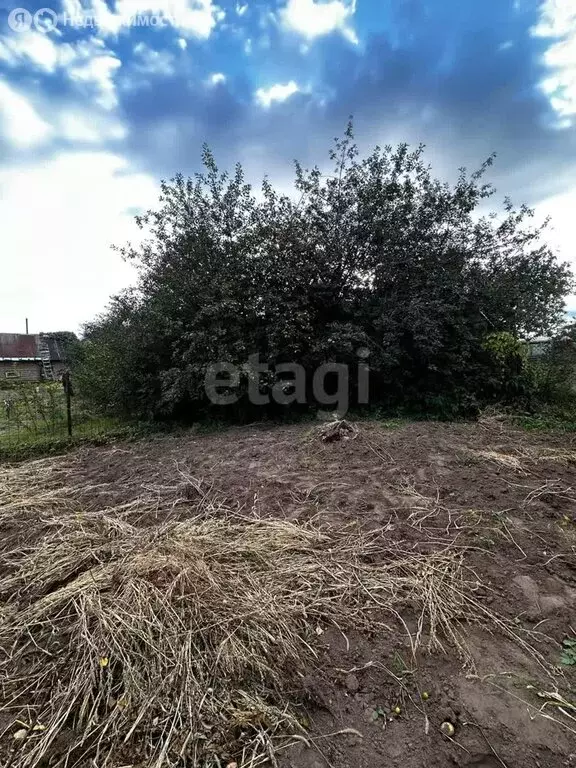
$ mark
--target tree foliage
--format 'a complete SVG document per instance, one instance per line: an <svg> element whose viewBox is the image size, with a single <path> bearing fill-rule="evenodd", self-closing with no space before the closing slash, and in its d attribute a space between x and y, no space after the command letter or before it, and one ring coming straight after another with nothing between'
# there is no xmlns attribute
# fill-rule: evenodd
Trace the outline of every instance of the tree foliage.
<svg viewBox="0 0 576 768"><path fill-rule="evenodd" d="M546 346L545 354L533 361L531 367L534 383L534 398L540 407L545 407L550 404L572 418L576 415L576 323L571 323L561 328Z"/></svg>
<svg viewBox="0 0 576 768"><path fill-rule="evenodd" d="M159 208L136 219L148 236L140 246L120 248L120 252L139 267L138 286L114 299L105 314L87 326L77 371L85 390L104 407L152 417L195 416L209 408L204 391L204 376L210 363L226 361L243 366L256 351L272 370L282 362L300 362L309 374L324 361L355 363L359 347L370 351L371 403L385 406L458 412L500 395L500 363L486 344L487 335L506 333L512 337L547 332L557 324L572 280L567 265L559 263L542 238L544 226L533 226L528 207L515 208L507 199L500 214L483 213L495 190L483 180L493 161L492 156L472 175L462 169L453 185L437 180L424 159L424 147L385 146L360 159L350 127L329 153L334 169L328 174L296 165L293 195L280 194L266 178L256 196L239 164L231 175L220 172L207 146L203 153L204 173L163 182ZM246 387L251 373L245 367L240 386ZM263 389L274 382L262 379Z"/></svg>

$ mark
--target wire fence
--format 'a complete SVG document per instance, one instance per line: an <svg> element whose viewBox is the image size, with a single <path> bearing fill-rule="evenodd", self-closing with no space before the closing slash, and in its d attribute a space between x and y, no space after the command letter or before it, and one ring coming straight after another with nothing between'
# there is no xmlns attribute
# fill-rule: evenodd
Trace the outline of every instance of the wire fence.
<svg viewBox="0 0 576 768"><path fill-rule="evenodd" d="M9 388L0 389L0 459L18 458L19 455L49 451L78 438L96 438L107 434L119 424L115 420L93 413L80 398L67 390L70 384L63 386L63 382L43 382L34 384L16 383Z"/></svg>

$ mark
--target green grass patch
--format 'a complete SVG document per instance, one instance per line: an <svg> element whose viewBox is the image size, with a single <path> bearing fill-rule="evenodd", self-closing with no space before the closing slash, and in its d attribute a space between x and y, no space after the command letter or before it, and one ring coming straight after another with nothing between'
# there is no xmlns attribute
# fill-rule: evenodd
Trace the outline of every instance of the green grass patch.
<svg viewBox="0 0 576 768"><path fill-rule="evenodd" d="M66 429L54 433L48 429L32 431L6 432L0 433L0 462L17 461L49 455L55 455L65 453L74 448L84 444L102 445L122 439L127 440L147 436L151 433L152 429L149 425L144 425L136 423L127 423L118 419L108 418L87 419L74 427L72 437L68 436Z"/></svg>
<svg viewBox="0 0 576 768"><path fill-rule="evenodd" d="M571 409L565 412L551 411L544 411L532 414L512 414L509 418L510 423L528 431L543 431L576 432L576 410Z"/></svg>

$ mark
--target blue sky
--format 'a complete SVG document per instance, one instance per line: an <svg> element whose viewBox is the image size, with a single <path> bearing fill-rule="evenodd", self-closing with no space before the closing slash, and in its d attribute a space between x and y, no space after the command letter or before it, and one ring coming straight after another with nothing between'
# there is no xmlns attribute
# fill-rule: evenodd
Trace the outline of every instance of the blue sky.
<svg viewBox="0 0 576 768"><path fill-rule="evenodd" d="M562 257L576 265L573 219L576 215L576 5L573 0L248 0L48 0L20 5L0 0L0 227L2 270L0 285L0 331L19 331L28 315L32 330L75 329L103 308L109 295L131 282L134 273L109 246L138 238L132 214L156 203L158 179L197 170L203 141L208 141L223 167L240 160L255 183L265 174L288 192L292 160L323 163L332 137L341 134L351 113L360 147L402 141L427 143L429 160L439 175L450 180L462 164L475 169L493 150L499 155L490 177L500 194L534 206L539 218L551 213L555 226L549 238Z"/></svg>

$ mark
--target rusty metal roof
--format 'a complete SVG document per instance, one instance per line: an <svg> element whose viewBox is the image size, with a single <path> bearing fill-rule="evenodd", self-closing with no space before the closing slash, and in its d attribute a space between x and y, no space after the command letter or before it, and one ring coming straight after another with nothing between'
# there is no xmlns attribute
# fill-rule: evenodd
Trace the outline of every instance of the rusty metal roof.
<svg viewBox="0 0 576 768"><path fill-rule="evenodd" d="M29 359L40 359L39 348L39 335L23 334L16 334L0 333L0 360ZM56 339L47 335L43 337L47 343L50 353L51 361L64 361L65 359L63 352Z"/></svg>
<svg viewBox="0 0 576 768"><path fill-rule="evenodd" d="M48 345L50 353L50 358L52 362L66 362L66 358L63 347L58 341L56 337L45 336L44 338Z"/></svg>
<svg viewBox="0 0 576 768"><path fill-rule="evenodd" d="M38 347L36 335L16 334L0 333L0 359L5 358L34 358L38 357Z"/></svg>

